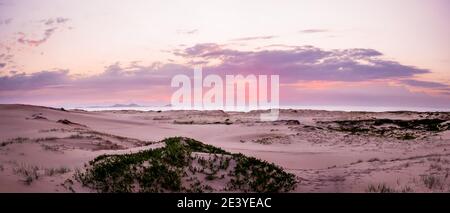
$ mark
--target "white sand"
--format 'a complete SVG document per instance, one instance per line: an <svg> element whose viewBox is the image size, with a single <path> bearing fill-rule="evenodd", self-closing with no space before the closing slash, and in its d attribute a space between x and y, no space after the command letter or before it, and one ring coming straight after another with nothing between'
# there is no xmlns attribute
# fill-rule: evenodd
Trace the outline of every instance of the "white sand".
<svg viewBox="0 0 450 213"><path fill-rule="evenodd" d="M430 115L425 113L358 113L305 110L282 110L280 120L298 120L300 125L289 125L282 122L258 122L259 112L241 113L226 113L219 111L174 111L158 112L120 111L87 112L83 111L65 111L42 107L22 105L0 105L0 143L14 139L11 144L0 146L0 192L69 192L69 188L61 186L67 179L72 177L76 169L102 153L123 153L163 146L155 142L167 137L178 136L189 137L224 149L231 152L238 152L276 163L297 176L300 182L295 190L299 192L365 192L371 184L376 185L383 184L397 191L432 192L450 191L450 178L448 174L450 170L450 131L423 135L427 137L410 140L400 140L388 137L357 135L326 129L319 121L379 118L404 119L416 119L428 116L448 119L449 114ZM38 166L39 178L27 184L24 175L19 172L20 168L29 168ZM70 168L69 172L55 174L51 176L46 173L50 168ZM437 182L431 187L427 186L423 180L430 177ZM91 191L74 184L74 191ZM66 119L74 123L64 124L56 121ZM319 126L323 129L311 129L307 126ZM226 119L232 121L231 125L224 124ZM21 141L18 137L26 138Z"/></svg>

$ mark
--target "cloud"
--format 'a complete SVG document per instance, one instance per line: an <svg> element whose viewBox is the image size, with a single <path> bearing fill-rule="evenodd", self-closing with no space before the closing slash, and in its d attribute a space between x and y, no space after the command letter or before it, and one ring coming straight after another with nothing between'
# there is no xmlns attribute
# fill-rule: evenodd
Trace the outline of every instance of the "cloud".
<svg viewBox="0 0 450 213"><path fill-rule="evenodd" d="M223 49L223 46L215 43L203 43L192 46L193 47L188 47L182 50L175 50L173 53L176 55L181 56L186 58L201 57L205 59L211 58L212 57L216 57L221 55L232 54L236 54L237 52L238 51L231 50L227 50ZM223 51L231 51L234 53L226 53Z"/></svg>
<svg viewBox="0 0 450 213"><path fill-rule="evenodd" d="M46 29L43 34L43 37L39 39L27 39L25 34L23 33L19 33L20 37L17 40L17 42L31 46L38 46L42 44L48 40L56 30L58 28L48 28L50 29Z"/></svg>
<svg viewBox="0 0 450 213"><path fill-rule="evenodd" d="M426 88L449 88L449 86L445 84L435 82L425 81L409 79L408 79L400 81L402 82L402 83L410 86Z"/></svg>
<svg viewBox="0 0 450 213"><path fill-rule="evenodd" d="M44 88L48 86L64 84L70 81L68 74L68 70L56 70L52 71L43 71L35 73L28 75L23 73L15 74L11 76L6 76L0 77L0 91L17 90L31 90Z"/></svg>
<svg viewBox="0 0 450 213"><path fill-rule="evenodd" d="M264 74L268 75L279 74L281 83L291 83L307 81L349 82L363 82L375 80L390 80L403 79L399 82L405 85L433 88L447 86L440 83L412 80L414 75L428 73L428 70L400 64L398 62L381 59L382 53L372 49L359 49L325 50L311 46L300 46L277 50L244 51L227 48L225 46L214 43L199 44L176 51L175 54L189 60L190 59L206 64L209 60L216 60L220 62L212 65L205 65L204 70L205 74L215 74L222 75L235 74L254 75ZM170 63L157 63L147 66L142 66L132 62L129 66L122 66L119 62L106 67L101 74L73 79L67 70L44 71L26 75L21 73L1 78L0 90L34 89L54 85L72 85L72 87L122 89L153 85L169 85L170 80L174 75L182 73L191 74L192 69L189 65Z"/></svg>
<svg viewBox="0 0 450 213"><path fill-rule="evenodd" d="M0 69L5 68L8 66L13 65L14 63L12 59L13 59L14 55L7 53L1 53L0 56ZM6 52L8 52L7 49Z"/></svg>
<svg viewBox="0 0 450 213"><path fill-rule="evenodd" d="M198 33L198 29L193 29L189 30L183 29L179 29L175 32L177 32L177 34L185 34L190 35Z"/></svg>
<svg viewBox="0 0 450 213"><path fill-rule="evenodd" d="M278 36L255 36L253 37L245 37L233 39L230 41L244 41L259 40L266 40L275 38Z"/></svg>
<svg viewBox="0 0 450 213"><path fill-rule="evenodd" d="M225 75L272 74L280 75L281 104L349 104L388 105L392 103L417 106L421 105L440 106L448 106L450 101L446 96L444 92L448 93L448 85L434 82L415 80L417 74L429 73L429 70L401 64L395 61L382 59L383 54L373 49L353 49L325 50L311 46L288 46L278 49L270 49L250 51L237 50L217 43L203 43L177 50L173 53L189 61L194 60L205 62L203 69L204 75L211 74ZM100 74L85 76L71 76L69 70L61 70L43 71L30 74L18 73L12 73L8 76L0 77L0 102L22 102L26 100L36 103L38 101L45 101L53 103L71 100L76 103L89 101L94 102L121 100L125 97L140 99L168 101L173 90L170 86L171 78L178 74L185 74L192 77L192 64L156 63L144 67L135 61L126 66L116 63L106 67ZM439 96L432 96L422 92L408 90L409 86L440 90ZM213 59L219 63L209 64L205 63Z"/></svg>
<svg viewBox="0 0 450 213"><path fill-rule="evenodd" d="M307 34L318 33L323 33L328 32L331 30L323 29L303 29L305 30L301 30L298 32Z"/></svg>
<svg viewBox="0 0 450 213"><path fill-rule="evenodd" d="M37 39L35 38L27 38L30 36L28 36L23 32L18 32L19 38L17 38L17 42L21 44L28 45L34 47L38 46L46 42L59 28L62 24L66 23L70 19L61 17L55 17L57 18L52 18L41 20L40 22L44 24L46 28L45 29L42 34L42 37Z"/></svg>
<svg viewBox="0 0 450 213"><path fill-rule="evenodd" d="M235 74L268 74L278 74L282 83L291 83L303 81L319 81L362 82L376 80L393 80L400 79L401 84L413 86L433 88L447 86L441 83L413 80L414 75L419 74L429 73L429 70L417 68L413 66L403 65L394 61L381 59L382 53L372 49L358 49L324 50L311 46L298 46L285 49L275 50L245 51L233 49L214 43L199 44L176 51L175 54L189 60L190 59L205 63L211 60L216 60L220 62L212 65L205 65L204 69L206 73L212 73L220 75ZM135 63L125 67L117 63L109 66L100 74L72 80L67 71L46 71L35 73L30 75L18 74L8 77L3 77L0 89L11 89L17 82L30 81L40 81L42 75L49 79L65 80L56 84L67 84L86 86L113 85L118 88L149 83L156 84L162 84L175 75L181 73L188 73L192 69L187 65L170 63L166 64L160 63L149 66L141 66ZM57 81L42 81L46 87L49 82ZM38 83L30 83L30 85L38 85Z"/></svg>
<svg viewBox="0 0 450 213"><path fill-rule="evenodd" d="M105 71L97 75L76 77L70 76L69 71L60 69L51 71L42 71L30 74L20 73L16 73L10 76L6 76L0 77L0 91L25 91L53 87L69 87L73 89L92 89L100 91L105 90L109 91L134 89L139 88L148 88L152 86L170 85L171 77L177 74L190 72L190 69L182 65L170 64L159 65L155 64L148 66L142 66L132 65L125 68L118 63L105 67Z"/></svg>
<svg viewBox="0 0 450 213"><path fill-rule="evenodd" d="M429 73L430 71L425 69L421 69L411 66L403 65L397 62L381 59L382 54L376 50L370 49L323 50L312 46L298 46L277 50L242 51L226 48L222 45L211 43L205 43L186 48L180 51L174 53L185 58L208 61L209 60L221 60L219 64L208 68L211 72L215 72L221 74L233 74L237 73L256 74L278 74L283 81L290 82L301 80L322 80L352 82L353 81L364 81L380 79L389 79L403 77L411 77L417 74Z"/></svg>
<svg viewBox="0 0 450 213"><path fill-rule="evenodd" d="M32 31L28 31L16 32L9 36L5 36L4 42L0 42L0 65L1 63L0 69L6 70L15 69L19 66L14 59L18 52L24 51L23 46L24 45L31 47L36 47L41 45L46 42L58 31L62 31L65 24L70 19L62 17L55 17L57 18L52 18L30 22L34 25L29 28L34 30ZM10 19L0 20L0 25L5 24L10 24L13 19L9 18ZM24 29L28 29L27 25Z"/></svg>
<svg viewBox="0 0 450 213"><path fill-rule="evenodd" d="M4 24L5 25L11 24L10 23L14 20L11 18L7 18L9 19L0 20L0 25Z"/></svg>
<svg viewBox="0 0 450 213"><path fill-rule="evenodd" d="M64 23L70 20L68 18L58 17L56 19L57 24L58 23Z"/></svg>
<svg viewBox="0 0 450 213"><path fill-rule="evenodd" d="M41 22L48 26L51 25L57 24L61 24L66 22L70 20L70 19L62 17L58 17L54 18L50 18L41 20Z"/></svg>
<svg viewBox="0 0 450 213"><path fill-rule="evenodd" d="M53 19L46 19L48 20L43 20L45 25L51 25L55 22L54 21Z"/></svg>
<svg viewBox="0 0 450 213"><path fill-rule="evenodd" d="M386 82L368 82L357 84L340 84L335 87L324 89L310 89L306 88L296 89L293 88L289 90L285 88L281 88L280 93L280 99L285 105L322 106L343 106L347 107L356 106L361 106L365 108L380 109L380 107L385 107L397 110L416 110L421 108L421 110L444 109L448 110L450 106L450 99L448 94L432 95L422 92L413 92L401 85L393 85ZM303 83L307 85L308 81Z"/></svg>
<svg viewBox="0 0 450 213"><path fill-rule="evenodd" d="M77 106L87 103L101 103L108 101L115 103L123 101L124 98L134 98L140 100L155 101L159 101L167 104L170 100L170 96L172 89L170 86L171 79L174 75L182 73L189 74L190 68L181 65L173 64L165 64L161 65L155 64L148 66L122 66L117 63L106 67L104 71L98 75L84 76L71 76L67 70L63 70L43 71L30 74L16 73L9 76L0 77L0 103L25 103L46 105L50 103L66 104L71 103L77 104Z"/></svg>

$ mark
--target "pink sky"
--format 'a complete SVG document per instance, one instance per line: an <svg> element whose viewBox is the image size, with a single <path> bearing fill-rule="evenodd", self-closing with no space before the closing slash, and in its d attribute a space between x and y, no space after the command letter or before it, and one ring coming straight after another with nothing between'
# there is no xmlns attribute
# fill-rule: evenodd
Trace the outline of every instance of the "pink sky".
<svg viewBox="0 0 450 213"><path fill-rule="evenodd" d="M167 104L173 91L170 87L170 79L175 74L192 72L193 64L203 64L205 73L224 74L279 74L281 83L281 105L295 105L407 107L431 107L450 110L450 0L376 0L234 1L116 1L0 0L0 103L22 103L57 106L72 106L105 105L116 103Z"/></svg>

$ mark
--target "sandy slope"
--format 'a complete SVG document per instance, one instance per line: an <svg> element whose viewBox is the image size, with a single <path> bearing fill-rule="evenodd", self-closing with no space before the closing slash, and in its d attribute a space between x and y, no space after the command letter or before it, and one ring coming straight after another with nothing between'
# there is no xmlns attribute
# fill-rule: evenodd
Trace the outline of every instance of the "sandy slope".
<svg viewBox="0 0 450 213"><path fill-rule="evenodd" d="M420 113L406 112L384 113L338 112L303 110L282 110L279 122L259 122L259 112L239 113L227 113L220 111L179 111L157 112L121 111L87 112L83 111L67 111L42 107L22 105L0 105L0 187L0 192L71 192L69 185L76 191L90 191L69 181L77 168L82 168L83 164L101 154L108 153L123 153L163 146L158 141L166 137L177 136L185 136L220 147L231 152L238 152L276 163L297 176L300 182L295 190L301 192L366 192L370 185L377 187L384 185L390 189L398 191L428 192L435 191L450 191L450 131L431 132L411 130L415 135L414 139L403 140L395 137L366 134L356 134L333 129L329 121L344 120L358 120L388 118L405 120L438 118L449 121L450 113ZM38 178L29 178L30 173Z"/></svg>

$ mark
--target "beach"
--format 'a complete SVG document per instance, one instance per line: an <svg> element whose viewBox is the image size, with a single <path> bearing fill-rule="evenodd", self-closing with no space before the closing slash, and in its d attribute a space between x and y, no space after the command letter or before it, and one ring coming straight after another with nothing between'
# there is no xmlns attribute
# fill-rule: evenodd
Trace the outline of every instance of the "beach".
<svg viewBox="0 0 450 213"><path fill-rule="evenodd" d="M286 173L294 174L297 182L291 192L373 192L385 190L399 192L448 192L450 188L450 179L448 175L450 168L450 133L449 128L450 112L354 112L282 109L278 121L263 122L258 119L261 111L241 112L207 111L146 111L118 110L89 112L82 110L69 110L27 105L0 105L0 192L96 192L96 190L82 185L74 179L74 174L79 171L90 161L103 154L122 154L163 147L162 139L172 137L182 137L191 138L233 153L239 153L279 165ZM222 192L218 186L214 191ZM30 178L30 172L35 176Z"/></svg>

